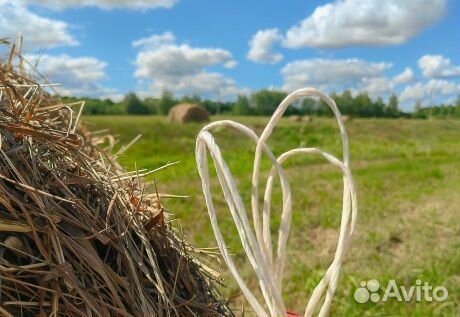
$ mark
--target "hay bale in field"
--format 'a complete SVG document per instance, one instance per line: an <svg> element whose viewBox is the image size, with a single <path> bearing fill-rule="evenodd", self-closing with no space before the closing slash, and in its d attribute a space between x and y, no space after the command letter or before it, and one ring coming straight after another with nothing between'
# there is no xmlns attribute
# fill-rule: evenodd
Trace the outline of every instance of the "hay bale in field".
<svg viewBox="0 0 460 317"><path fill-rule="evenodd" d="M353 117L349 115L342 115L342 120L343 122L347 122L352 121Z"/></svg>
<svg viewBox="0 0 460 317"><path fill-rule="evenodd" d="M296 115L290 115L288 118L289 121L294 122L300 122L302 118L300 117L302 116Z"/></svg>
<svg viewBox="0 0 460 317"><path fill-rule="evenodd" d="M193 122L209 122L210 118L209 114L205 108L195 104L183 103L175 106L169 111L169 120L172 122L182 123Z"/></svg>
<svg viewBox="0 0 460 317"><path fill-rule="evenodd" d="M305 122L311 122L313 121L313 117L311 116L302 116L302 121Z"/></svg>
<svg viewBox="0 0 460 317"><path fill-rule="evenodd" d="M0 201L0 315L20 317L33 316L134 316L228 316L232 315L215 290L216 273L200 264L193 248L182 241L171 226L161 204L160 194L145 194L146 187L139 179L145 172L129 173L123 170L116 161L116 157L98 147L103 136L91 134L78 123L83 103L64 104L46 91L46 85L39 85L36 80L14 68L17 59L12 58L5 64L0 61ZM13 47L11 56L17 55Z"/></svg>

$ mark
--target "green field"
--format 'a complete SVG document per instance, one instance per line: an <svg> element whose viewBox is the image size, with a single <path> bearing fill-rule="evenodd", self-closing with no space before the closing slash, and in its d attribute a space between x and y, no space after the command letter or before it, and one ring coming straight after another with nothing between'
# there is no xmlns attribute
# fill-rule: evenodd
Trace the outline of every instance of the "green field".
<svg viewBox="0 0 460 317"><path fill-rule="evenodd" d="M350 138L352 169L358 189L359 217L353 244L344 264L339 287L333 302L331 316L460 316L460 121L440 120L391 120L355 119L345 124ZM178 125L168 123L165 118L149 116L103 116L83 118L92 130L109 128L121 144L126 144L138 134L144 136L121 157L121 162L127 169L156 168L174 160L181 163L158 172L148 179L155 178L161 193L191 196L187 198L164 199L162 203L179 221L187 240L199 247L212 247L216 246L206 211L194 159L195 138L201 126L197 124ZM289 260L285 282L285 301L291 310L302 312L311 291L332 259L336 241L341 209L341 175L321 159L303 157L291 161L286 167L293 191L294 208L293 227L289 244ZM310 123L282 121L270 140L269 145L276 155L292 148L302 146L320 147L336 155L340 155L340 141L333 119L317 119ZM425 301L419 302L401 303L391 299L387 302L357 304L352 295L361 282L376 278L383 287L392 279L409 288L418 279L433 286L443 285L449 292L448 299L442 303ZM254 146L234 131L221 130L214 134L233 173L238 180L239 189L248 205ZM214 180L215 200L224 234L250 285L255 289L257 284L247 265L220 190ZM226 296L233 296L234 307L240 309L242 301L237 288L223 266L223 274L227 286L223 291ZM268 118L233 117L232 119L248 124L260 132ZM276 192L274 208L280 205L280 194ZM269 162L263 161L264 170L268 170ZM250 317L249 308L246 304L246 315Z"/></svg>

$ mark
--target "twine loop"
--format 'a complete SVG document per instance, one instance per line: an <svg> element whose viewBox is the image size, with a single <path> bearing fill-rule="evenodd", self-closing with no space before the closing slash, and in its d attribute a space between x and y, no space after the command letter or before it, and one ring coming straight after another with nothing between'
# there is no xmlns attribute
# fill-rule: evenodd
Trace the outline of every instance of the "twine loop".
<svg viewBox="0 0 460 317"><path fill-rule="evenodd" d="M239 123L229 120L213 122L203 127L196 140L196 160L206 204L212 226L221 254L228 267L249 303L258 317L278 317L287 315L282 296L282 284L286 259L286 248L291 225L292 211L292 201L291 188L282 164L291 157L298 155L320 155L343 173L343 198L341 222L338 240L334 258L324 275L313 291L307 304L304 316L311 317L322 300L322 304L318 316L322 317L327 316L337 284L342 262L349 245L356 221L357 213L357 202L356 191L350 167L348 136L340 112L334 101L326 95L314 88L304 88L291 93L282 101L259 137L253 130ZM290 104L303 97L318 97L330 107L338 124L343 150L342 160L318 148L310 147L292 149L276 158L266 144L275 127ZM211 133L217 127L233 128L256 143L252 179L251 199L252 227L242 199L230 170L222 156L220 149ZM260 303L241 276L229 252L218 223L210 185L208 157L208 150L213 161L219 182L248 260L256 275L265 305ZM273 249L270 227L271 199L274 181L279 176L282 192L282 205L281 218L275 253ZM261 209L258 194L261 159L264 153L273 164L265 185L264 202Z"/></svg>

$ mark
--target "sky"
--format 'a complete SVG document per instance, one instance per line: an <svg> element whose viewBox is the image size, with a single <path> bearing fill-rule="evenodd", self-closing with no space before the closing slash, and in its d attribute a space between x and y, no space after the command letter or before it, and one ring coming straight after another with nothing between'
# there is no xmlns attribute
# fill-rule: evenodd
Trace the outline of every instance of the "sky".
<svg viewBox="0 0 460 317"><path fill-rule="evenodd" d="M343 1L291 0L233 0L229 1L175 0L0 0L0 38L7 37L13 40L20 34L24 37L23 54L52 82L61 84L58 89L60 94L104 98L119 100L128 92L133 91L142 97L159 96L165 90L173 92L176 97L195 94L206 98L226 100L264 88L289 91L309 86L318 88L328 93L349 89L355 94L365 91L372 97L386 98L393 93L398 94L403 110L410 110L418 99L426 106L432 103L453 102L460 93L460 0L347 0Z"/></svg>

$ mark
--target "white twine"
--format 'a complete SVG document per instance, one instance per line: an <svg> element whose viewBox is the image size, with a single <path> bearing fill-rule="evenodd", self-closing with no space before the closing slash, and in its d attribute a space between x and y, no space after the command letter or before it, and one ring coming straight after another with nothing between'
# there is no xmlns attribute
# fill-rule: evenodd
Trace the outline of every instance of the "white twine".
<svg viewBox="0 0 460 317"><path fill-rule="evenodd" d="M286 316L286 309L282 299L282 285L286 256L286 247L291 225L292 212L291 189L285 173L281 165L288 159L299 154L313 154L320 155L343 172L343 196L342 215L338 241L334 259L311 295L304 316L308 317L312 316L321 300L324 297L318 316L322 317L327 316L332 299L337 286L340 269L354 229L357 213L357 202L355 186L349 166L349 150L348 139L340 113L334 101L326 95L313 88L304 88L296 91L287 96L275 111L259 138L254 131L243 125L229 120L218 121L208 124L200 132L196 141L196 158L198 170L202 183L202 187L211 223L219 248L226 263L246 298L258 317L273 317ZM343 150L343 159L341 160L318 148L303 148L293 149L282 154L279 158L275 157L266 144L269 137L289 105L299 98L312 96L318 97L330 107L338 123ZM251 139L256 143L251 195L251 205L254 229L252 229L243 201L237 189L236 183L210 131L217 127L227 127L235 129ZM257 277L265 305L260 304L239 273L233 261L219 227L211 193L207 149L210 152L225 199L237 229L244 250ZM282 208L276 253L273 255L272 239L270 231L270 221L271 199L274 180L279 176L282 192ZM261 223L258 193L261 157L263 152L272 163L265 189Z"/></svg>

